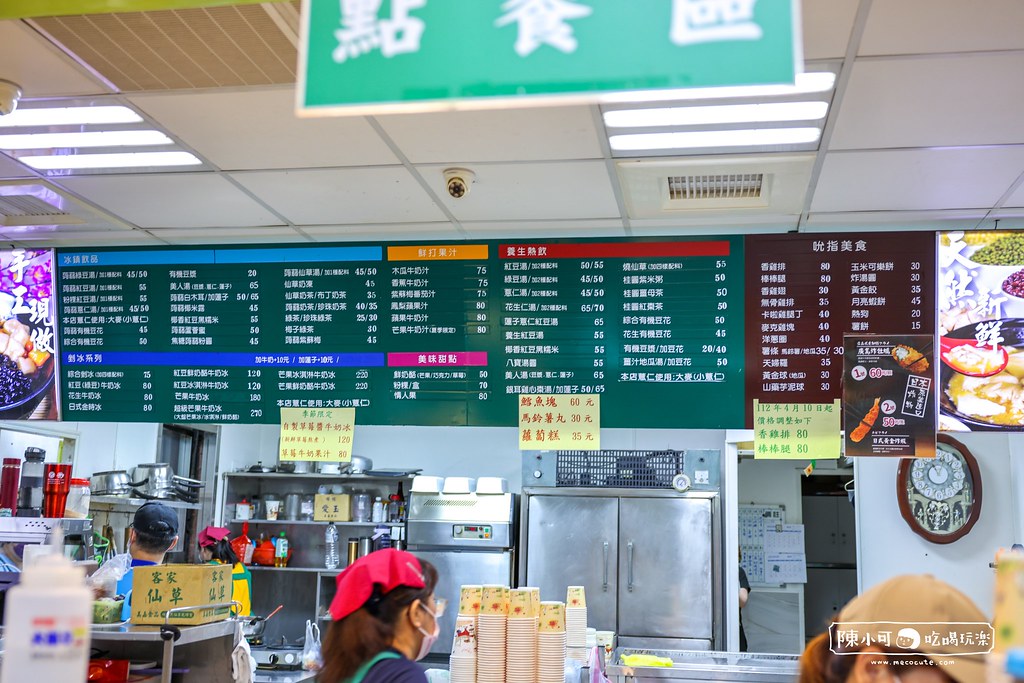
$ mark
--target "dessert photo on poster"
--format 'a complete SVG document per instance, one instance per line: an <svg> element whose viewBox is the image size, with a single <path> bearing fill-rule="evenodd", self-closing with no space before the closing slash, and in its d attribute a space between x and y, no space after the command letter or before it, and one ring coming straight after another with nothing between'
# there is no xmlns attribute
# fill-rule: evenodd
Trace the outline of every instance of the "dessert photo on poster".
<svg viewBox="0 0 1024 683"><path fill-rule="evenodd" d="M0 419L9 420L28 419L57 420L59 403L56 399L56 327L53 314L53 250L14 249L0 252L0 373Z"/></svg>
<svg viewBox="0 0 1024 683"><path fill-rule="evenodd" d="M1003 231L969 232L940 232L938 250L938 327L940 347L939 391L940 411L939 428L944 431L1024 430L1024 268L1024 232Z"/></svg>

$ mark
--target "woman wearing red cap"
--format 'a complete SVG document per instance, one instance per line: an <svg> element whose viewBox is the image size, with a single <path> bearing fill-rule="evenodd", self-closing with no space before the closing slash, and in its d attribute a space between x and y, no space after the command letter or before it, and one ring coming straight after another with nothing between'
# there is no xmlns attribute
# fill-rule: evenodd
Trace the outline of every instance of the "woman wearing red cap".
<svg viewBox="0 0 1024 683"><path fill-rule="evenodd" d="M232 599L241 605L240 616L251 616L252 577L249 570L239 560L228 540L230 532L227 528L208 526L199 533L200 555L203 561L210 564L224 564L232 567L233 590Z"/></svg>
<svg viewBox="0 0 1024 683"><path fill-rule="evenodd" d="M438 579L435 567L406 551L384 549L360 558L338 575L336 595L330 609L333 621L323 647L324 665L318 677L319 683L426 683L426 676L415 661L426 657L439 634L439 624L446 602L432 595Z"/></svg>

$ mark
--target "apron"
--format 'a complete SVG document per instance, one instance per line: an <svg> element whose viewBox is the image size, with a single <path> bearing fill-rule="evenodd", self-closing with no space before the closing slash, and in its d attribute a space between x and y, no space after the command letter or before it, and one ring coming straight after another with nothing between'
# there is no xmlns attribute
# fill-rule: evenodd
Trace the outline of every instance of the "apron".
<svg viewBox="0 0 1024 683"><path fill-rule="evenodd" d="M402 657L394 652L384 651L379 653L359 668L355 673L346 683L361 683L371 668L379 662L386 659L397 659Z"/></svg>

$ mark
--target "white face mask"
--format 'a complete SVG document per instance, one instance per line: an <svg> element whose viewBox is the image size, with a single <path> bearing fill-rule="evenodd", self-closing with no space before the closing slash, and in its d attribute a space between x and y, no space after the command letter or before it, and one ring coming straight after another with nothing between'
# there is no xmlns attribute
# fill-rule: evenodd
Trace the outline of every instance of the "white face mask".
<svg viewBox="0 0 1024 683"><path fill-rule="evenodd" d="M432 647L439 637L440 629L437 615L421 602L420 605L422 609L432 616L435 623L434 628L432 633L428 633L421 627L417 627L420 632L424 636L421 642L420 649L415 659L417 661L421 660L428 655Z"/></svg>

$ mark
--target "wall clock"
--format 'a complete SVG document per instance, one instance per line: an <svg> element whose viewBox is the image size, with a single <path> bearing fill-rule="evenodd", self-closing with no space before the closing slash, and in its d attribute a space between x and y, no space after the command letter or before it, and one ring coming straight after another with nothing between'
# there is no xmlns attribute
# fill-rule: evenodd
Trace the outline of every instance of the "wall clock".
<svg viewBox="0 0 1024 683"><path fill-rule="evenodd" d="M943 544L951 543L968 534L980 515L982 504L982 480L976 459L963 444L941 433L937 437L936 458L906 459L901 461L897 475L897 494L901 514L913 531L932 543Z"/></svg>

